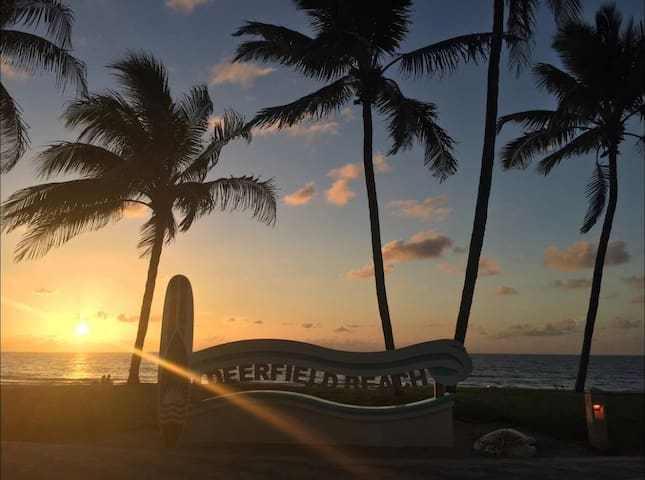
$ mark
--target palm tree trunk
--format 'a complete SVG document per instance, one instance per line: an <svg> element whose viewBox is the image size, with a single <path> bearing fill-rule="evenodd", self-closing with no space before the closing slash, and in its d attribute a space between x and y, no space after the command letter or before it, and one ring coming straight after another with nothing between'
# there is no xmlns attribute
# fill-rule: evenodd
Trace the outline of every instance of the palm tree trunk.
<svg viewBox="0 0 645 480"><path fill-rule="evenodd" d="M580 393L584 390L590 355L593 332L598 308L601 285L606 253L610 236L617 203L618 190L617 179L617 148L612 146L609 155L609 198L607 208L595 261L589 304L587 313L583 343L575 387L575 391Z"/></svg>
<svg viewBox="0 0 645 480"><path fill-rule="evenodd" d="M494 9L493 36L488 68L486 113L482 160L474 220L470 243L464 283L461 300L455 331L455 340L464 343L466 335L478 272L480 257L482 249L487 219L488 205L492 182L495 152L496 128L498 104L499 72L499 66L501 53L504 13L504 0L494 0Z"/></svg>
<svg viewBox="0 0 645 480"><path fill-rule="evenodd" d="M140 352L142 352L145 338L147 332L157 273L163 245L163 232L157 231L156 237L153 243L144 293L141 309L137 333L127 383L130 384L139 384L139 370L141 362Z"/></svg>
<svg viewBox="0 0 645 480"><path fill-rule="evenodd" d="M386 350L394 350L394 342L387 299L384 274L378 207L373 164L372 142L373 141L371 102L363 101L363 127L364 131L363 154L363 160L370 218L371 237L376 290L379 312L382 324Z"/></svg>

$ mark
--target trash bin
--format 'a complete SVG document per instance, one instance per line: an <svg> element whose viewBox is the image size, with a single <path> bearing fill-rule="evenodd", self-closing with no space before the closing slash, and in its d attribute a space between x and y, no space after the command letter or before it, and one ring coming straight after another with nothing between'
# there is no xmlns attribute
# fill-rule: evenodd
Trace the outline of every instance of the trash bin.
<svg viewBox="0 0 645 480"><path fill-rule="evenodd" d="M605 392L599 389L592 388L585 391L585 402L586 418L589 444L595 449L601 451L605 451L609 450L609 443L607 423L607 398Z"/></svg>

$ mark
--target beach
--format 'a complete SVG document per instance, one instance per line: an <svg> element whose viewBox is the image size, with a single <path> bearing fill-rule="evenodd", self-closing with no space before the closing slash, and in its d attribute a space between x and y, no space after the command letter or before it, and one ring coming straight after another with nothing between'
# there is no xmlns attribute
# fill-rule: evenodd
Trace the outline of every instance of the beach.
<svg viewBox="0 0 645 480"><path fill-rule="evenodd" d="M59 478L185 478L200 474L208 478L265 478L279 474L278 478L360 478L360 470L367 472L365 478L513 478L513 473L524 472L523 478L584 478L592 474L600 478L639 478L643 472L643 426L642 395L617 395L610 399L607 412L614 417L610 425L610 437L614 440L613 451L606 453L594 452L587 446L583 407L573 392L508 389L464 389L458 392L454 415L455 443L453 447L363 448L346 448L342 459L325 458L305 446L224 444L184 447L169 451L163 448L156 421L156 384L140 385L2 386L2 467L3 479L50 478L53 470ZM488 431L510 427L536 437L537 459L508 459L481 457L472 450L473 442ZM558 404L557 411L547 407Z"/></svg>

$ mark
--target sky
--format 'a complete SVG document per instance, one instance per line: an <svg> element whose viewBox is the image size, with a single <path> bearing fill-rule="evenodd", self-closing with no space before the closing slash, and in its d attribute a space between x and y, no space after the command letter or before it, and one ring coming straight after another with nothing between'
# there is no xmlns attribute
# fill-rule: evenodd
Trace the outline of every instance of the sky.
<svg viewBox="0 0 645 480"><path fill-rule="evenodd" d="M256 132L252 143L229 143L209 178L251 174L274 179L280 194L276 223L272 228L254 221L247 212L211 214L163 249L145 350L158 351L164 291L173 274L186 274L193 286L195 306L195 349L246 338L288 338L348 350L383 350L383 340L372 274L369 221L362 165L362 128L359 108L351 103L336 114L287 129ZM485 243L465 347L473 353L579 354L600 224L583 236L579 232L586 210L585 187L595 162L591 156L566 160L546 178L532 169L506 172L495 166ZM383 118L374 115L374 157L388 298L396 347L453 336L459 306L480 168L486 89L486 65L464 65L455 74L411 81L391 71L406 96L437 104L440 124L457 142L458 173L440 184L423 164L423 152L418 146L391 157ZM231 107L250 119L260 108L288 103L323 86L276 64L230 64L240 39L231 35L246 19L278 24L309 33L306 18L287 0L69 0L75 15L72 53L87 63L90 92L117 87L107 65L133 50L150 52L165 64L175 99L197 84L207 84L218 116ZM121 221L82 235L35 261L13 262L13 251L25 229L1 237L1 347L3 351L116 351L129 349L134 342L148 264L135 247L147 212L132 210ZM642 156L629 141L622 147L619 162L619 197L604 276L591 354L643 354L644 168ZM47 144L76 138L62 126L61 115L67 102L74 98L74 90L56 91L53 74L26 75L3 63L1 80L23 109L32 145L19 165L0 179L2 200L18 189L39 183L34 158ZM399 50L404 52L454 36L492 29L492 0L427 0L414 2L411 31ZM504 55L500 81L499 115L554 106L554 100L536 88L529 68L516 77ZM554 31L552 15L540 9L532 61L561 65L549 45ZM617 4L624 15L643 21L642 0L621 0ZM510 127L497 138L497 151L520 132ZM585 0L584 18L591 20L601 1Z"/></svg>

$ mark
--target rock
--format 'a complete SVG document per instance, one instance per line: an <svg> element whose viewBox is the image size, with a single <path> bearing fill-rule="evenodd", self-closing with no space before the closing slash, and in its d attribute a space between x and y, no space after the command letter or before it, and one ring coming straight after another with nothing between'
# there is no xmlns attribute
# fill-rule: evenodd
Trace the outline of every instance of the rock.
<svg viewBox="0 0 645 480"><path fill-rule="evenodd" d="M536 455L535 439L513 429L508 428L504 428L487 433L474 442L474 451L484 454L493 456L514 457L531 457Z"/></svg>

